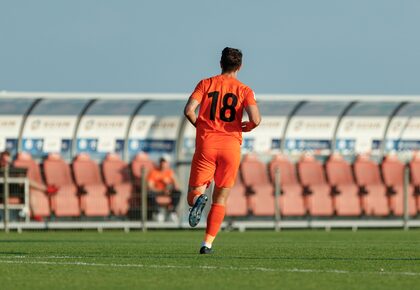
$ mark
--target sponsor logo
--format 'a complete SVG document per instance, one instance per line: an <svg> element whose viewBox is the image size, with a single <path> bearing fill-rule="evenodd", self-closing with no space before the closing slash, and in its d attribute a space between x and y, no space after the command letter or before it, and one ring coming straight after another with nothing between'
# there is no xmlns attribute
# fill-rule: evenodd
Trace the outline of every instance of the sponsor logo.
<svg viewBox="0 0 420 290"><path fill-rule="evenodd" d="M102 130L103 129L122 129L124 126L124 121L118 120L97 120L91 119L87 121L86 120L84 127L85 130L88 131L94 129Z"/></svg>
<svg viewBox="0 0 420 290"><path fill-rule="evenodd" d="M321 121L313 120L309 121L299 120L300 121L296 121L294 125L294 131L307 130L326 130L330 128L333 124L331 121L325 121L319 120Z"/></svg>
<svg viewBox="0 0 420 290"><path fill-rule="evenodd" d="M44 121L42 124L43 129L52 130L63 130L68 129L70 128L71 122L67 120L47 120L49 121Z"/></svg>
<svg viewBox="0 0 420 290"><path fill-rule="evenodd" d="M135 129L136 127L136 131L144 131L142 130L146 129L148 122L145 120L139 120L136 124Z"/></svg>
<svg viewBox="0 0 420 290"><path fill-rule="evenodd" d="M393 132L397 132L401 130L403 126L403 122L401 121L397 121L393 122L393 124L391 130Z"/></svg>
<svg viewBox="0 0 420 290"><path fill-rule="evenodd" d="M31 122L30 127L32 131L39 130L37 129L50 130L65 130L70 128L71 124L71 122L67 120L44 120L36 119Z"/></svg>
<svg viewBox="0 0 420 290"><path fill-rule="evenodd" d="M38 119L37 119L33 121L32 122L30 126L31 130L34 130L32 131L39 129L40 125L41 125L41 121Z"/></svg>
<svg viewBox="0 0 420 290"><path fill-rule="evenodd" d="M11 128L15 127L17 125L15 120L0 120L0 128L4 129Z"/></svg>
<svg viewBox="0 0 420 290"><path fill-rule="evenodd" d="M347 132L354 130L361 131L365 130L369 130L373 131L378 130L382 128L382 124L381 121L373 121L363 120L357 121L349 120L344 123L344 131Z"/></svg>
<svg viewBox="0 0 420 290"><path fill-rule="evenodd" d="M300 131L302 127L304 122L302 121L297 121L296 123L295 121L294 127L294 131Z"/></svg>
<svg viewBox="0 0 420 290"><path fill-rule="evenodd" d="M94 125L94 120L88 120L85 124L84 129L87 131L92 129Z"/></svg>
<svg viewBox="0 0 420 290"><path fill-rule="evenodd" d="M163 129L161 130L171 129L175 129L176 125L176 123L172 120L157 120L152 123L151 128L154 130L158 130Z"/></svg>
<svg viewBox="0 0 420 290"><path fill-rule="evenodd" d="M352 130L354 126L354 121L347 121L344 126L344 131L346 131L347 132Z"/></svg>
<svg viewBox="0 0 420 290"><path fill-rule="evenodd" d="M411 130L415 131L420 130L420 121L418 120L414 120L416 121L411 121L407 124L406 128L407 130Z"/></svg>
<svg viewBox="0 0 420 290"><path fill-rule="evenodd" d="M265 122L264 118L259 127L259 131L262 128L270 129L277 128L281 127L282 123L282 121L278 120L266 120Z"/></svg>

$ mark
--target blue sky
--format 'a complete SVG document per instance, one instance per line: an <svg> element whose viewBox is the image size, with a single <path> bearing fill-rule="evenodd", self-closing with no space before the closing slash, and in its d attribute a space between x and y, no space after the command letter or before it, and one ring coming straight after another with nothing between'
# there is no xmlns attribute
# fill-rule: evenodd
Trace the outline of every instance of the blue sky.
<svg viewBox="0 0 420 290"><path fill-rule="evenodd" d="M225 46L238 47L244 51L244 64L239 78L259 93L420 94L420 0L299 0L281 1L269 0L253 1L215 0L211 1L75 0L68 1L46 0L31 1L13 0L0 0L0 90L27 91L162 92L182 93L191 91L199 79L219 73L220 52Z"/></svg>

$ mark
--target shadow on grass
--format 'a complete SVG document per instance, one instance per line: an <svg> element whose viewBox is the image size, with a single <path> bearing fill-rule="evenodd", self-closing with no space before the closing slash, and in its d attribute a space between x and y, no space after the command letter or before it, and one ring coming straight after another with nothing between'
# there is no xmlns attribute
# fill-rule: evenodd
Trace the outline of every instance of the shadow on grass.
<svg viewBox="0 0 420 290"><path fill-rule="evenodd" d="M215 254L205 258L210 258L220 260L240 260L244 261L249 260L257 260L264 261L262 260L295 261L323 261L327 260L338 261L411 261L415 262L420 261L420 258L386 257L381 258L371 257L256 257L234 256L229 256L225 255L221 256ZM157 260L181 260L195 258L200 259L203 257L195 253L188 252L188 253L167 254L163 253L157 254L142 254L116 255L86 254L82 254L83 258L87 258L122 259ZM23 252L11 252L1 251L0 256L5 255L29 255L35 253Z"/></svg>
<svg viewBox="0 0 420 290"><path fill-rule="evenodd" d="M420 258L414 258L408 257L410 258L388 257L379 258L373 257L269 257L265 258L255 257L248 257L228 256L224 256L223 258L229 259L250 260L306 260L310 261L315 260L313 261L320 260L324 260L347 261L420 261Z"/></svg>
<svg viewBox="0 0 420 290"><path fill-rule="evenodd" d="M1 252L0 253L0 258L2 255L6 255L8 256L13 255L20 256L30 254L27 252L12 252L14 251L8 252L3 252L5 251Z"/></svg>

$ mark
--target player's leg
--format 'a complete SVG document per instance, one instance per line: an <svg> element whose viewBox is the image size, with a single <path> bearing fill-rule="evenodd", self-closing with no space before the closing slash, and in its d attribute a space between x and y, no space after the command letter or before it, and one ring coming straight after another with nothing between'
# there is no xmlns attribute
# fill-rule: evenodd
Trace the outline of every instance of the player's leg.
<svg viewBox="0 0 420 290"><path fill-rule="evenodd" d="M212 205L209 213L207 219L207 224L205 236L203 241L202 246L200 253L206 253L205 251L209 252L212 247L212 244L216 236L219 231L225 216L225 208L228 196L230 192L231 188L225 187L219 187L215 186L212 198Z"/></svg>
<svg viewBox="0 0 420 290"><path fill-rule="evenodd" d="M220 228L225 216L225 207L230 191L234 184L240 163L240 148L239 147L234 150L220 150L217 159L217 166L215 174L215 181L216 185L213 194L213 200L211 208L207 218L207 224L206 233L200 251L203 254L211 253L212 244Z"/></svg>
<svg viewBox="0 0 420 290"><path fill-rule="evenodd" d="M207 187L207 184L203 184L205 185L197 186L189 186L188 191L187 201L190 206L193 206L200 195L204 194L205 191Z"/></svg>
<svg viewBox="0 0 420 290"><path fill-rule="evenodd" d="M205 207L208 200L208 199L207 195L203 194L207 186L203 185L204 186L196 187L190 187L188 198L188 202L191 206L188 220L191 227L195 227L200 222L202 213Z"/></svg>
<svg viewBox="0 0 420 290"><path fill-rule="evenodd" d="M217 151L210 149L196 149L193 159L191 169L189 184L189 189L187 198L188 204L192 207L190 211L189 218L190 226L195 227L200 221L202 212L205 206L208 199L204 192L212 180L215 172Z"/></svg>

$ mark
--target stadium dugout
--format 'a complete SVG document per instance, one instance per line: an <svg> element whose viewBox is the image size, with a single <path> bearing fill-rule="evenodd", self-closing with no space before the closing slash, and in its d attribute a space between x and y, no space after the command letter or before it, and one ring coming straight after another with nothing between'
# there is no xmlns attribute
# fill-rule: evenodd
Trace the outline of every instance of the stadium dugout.
<svg viewBox="0 0 420 290"><path fill-rule="evenodd" d="M185 198L189 169L195 146L195 129L183 118L182 111L188 94L141 94L9 92L0 92L0 151L7 150L13 159L12 166L27 169L26 178L46 187L44 191L23 186L19 187L22 192L21 198L10 208L12 220L8 226L15 229L106 228L140 229L146 226L152 228L187 228L186 215L188 210ZM228 204L225 227L244 229L249 228L322 228L345 227L349 228L370 227L420 227L420 151L420 96L307 95L257 95L262 117L261 125L257 130L244 134L242 148L243 158L239 174ZM184 196L177 209L180 219L176 221L155 221L145 214L145 187L142 180L162 155L168 156L180 181ZM2 175L0 182L5 183ZM3 199L0 206L4 208Z"/></svg>

